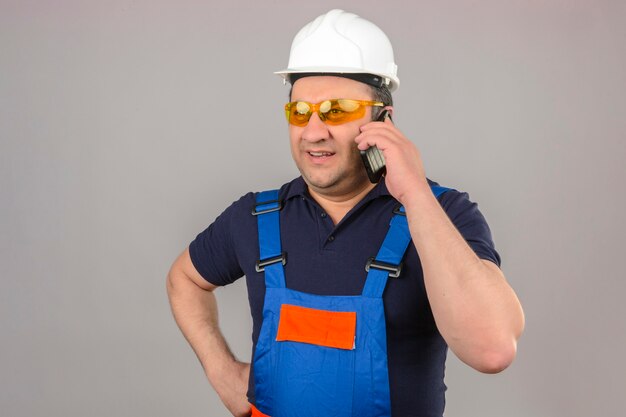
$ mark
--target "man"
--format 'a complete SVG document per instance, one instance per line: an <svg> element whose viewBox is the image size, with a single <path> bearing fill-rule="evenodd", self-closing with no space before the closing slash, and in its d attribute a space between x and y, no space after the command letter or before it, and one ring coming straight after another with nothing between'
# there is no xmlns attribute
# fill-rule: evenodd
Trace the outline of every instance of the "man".
<svg viewBox="0 0 626 417"><path fill-rule="evenodd" d="M279 73L292 84L291 101L286 107L292 156L302 176L274 191L247 194L224 211L176 260L168 276L168 291L175 319L199 358L209 380L228 409L236 416L421 416L442 416L445 402L444 368L447 346L466 364L484 373L498 373L512 362L524 323L521 306L498 266L500 260L483 217L465 193L440 187L426 178L418 149L389 119L374 121L384 111L393 112L390 92L399 86L391 45L384 33L372 23L340 10L333 10L306 25L294 39L288 69ZM235 360L219 330L214 289L246 275L253 324L253 365ZM377 184L369 181L359 151L378 146L386 161L386 175Z"/></svg>

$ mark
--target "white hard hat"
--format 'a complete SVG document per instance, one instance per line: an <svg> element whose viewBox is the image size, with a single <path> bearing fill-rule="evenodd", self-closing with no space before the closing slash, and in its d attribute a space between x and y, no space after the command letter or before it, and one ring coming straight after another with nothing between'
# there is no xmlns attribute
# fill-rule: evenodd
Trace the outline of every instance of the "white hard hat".
<svg viewBox="0 0 626 417"><path fill-rule="evenodd" d="M397 66L394 61L393 49L388 38L382 30L371 22L351 13L338 9L334 9L318 17L303 27L297 34L292 43L289 60L288 68L275 73L282 76L286 81L290 81L290 76L304 73L353 74L369 74L378 76L381 83L387 85L391 91L398 88Z"/></svg>

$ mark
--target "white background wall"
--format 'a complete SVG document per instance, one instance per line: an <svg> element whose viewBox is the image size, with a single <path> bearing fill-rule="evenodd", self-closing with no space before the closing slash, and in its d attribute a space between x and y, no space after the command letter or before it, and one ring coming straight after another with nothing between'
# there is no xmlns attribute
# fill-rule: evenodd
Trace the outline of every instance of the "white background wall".
<svg viewBox="0 0 626 417"><path fill-rule="evenodd" d="M276 187L298 174L290 158L282 109L288 90L272 72L285 66L292 37L303 24L334 7L342 7L377 23L393 41L402 85L396 95L396 124L421 148L429 177L470 193L488 219L503 260L503 269L526 309L527 325L516 362L500 376L479 375L451 356L447 369L447 416L564 416L621 415L625 384L624 277L626 114L626 5L620 1L337 1L333 2L253 1L56 1L0 0L0 408L2 416L227 416L170 315L164 283L168 268L179 252L231 202L247 191ZM241 359L250 356L250 320L243 280L218 292L223 330Z"/></svg>

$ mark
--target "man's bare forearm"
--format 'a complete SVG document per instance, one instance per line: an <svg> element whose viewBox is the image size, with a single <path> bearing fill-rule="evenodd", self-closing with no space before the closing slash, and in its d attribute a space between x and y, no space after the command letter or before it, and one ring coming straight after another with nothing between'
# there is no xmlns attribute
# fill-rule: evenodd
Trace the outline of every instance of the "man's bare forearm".
<svg viewBox="0 0 626 417"><path fill-rule="evenodd" d="M168 276L167 286L169 299L174 317L183 334L196 354L210 380L217 379L212 377L219 377L220 370L223 366L222 363L235 361L234 357L230 351L218 327L218 315L216 298L213 292L201 288L191 281L181 276L177 276L175 271Z"/></svg>
<svg viewBox="0 0 626 417"><path fill-rule="evenodd" d="M248 416L249 408L247 403L246 394L249 371L249 364L238 362L231 352L219 328L217 303L213 291L214 287L207 283L201 287L184 272L182 268L177 267L178 260L171 269L167 279L167 291L174 317L183 334L191 346L202 365L208 379L228 409L236 416Z"/></svg>
<svg viewBox="0 0 626 417"><path fill-rule="evenodd" d="M498 372L507 367L515 357L517 341L524 327L524 318L520 303L498 267L491 262L479 259L460 234L433 196L428 188L415 195L405 204L411 235L421 260L428 297L438 329L450 347L461 360L480 371L490 373Z"/></svg>

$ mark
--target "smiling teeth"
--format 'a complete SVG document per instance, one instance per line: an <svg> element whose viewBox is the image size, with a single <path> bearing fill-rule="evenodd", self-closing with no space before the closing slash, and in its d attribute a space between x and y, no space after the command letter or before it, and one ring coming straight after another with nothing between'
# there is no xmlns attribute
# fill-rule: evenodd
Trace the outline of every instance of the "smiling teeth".
<svg viewBox="0 0 626 417"><path fill-rule="evenodd" d="M328 156L332 155L331 153L325 152L309 152L309 154L315 157Z"/></svg>

